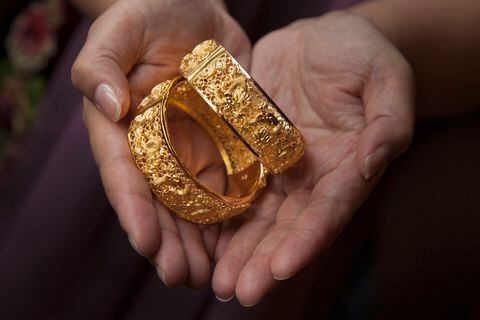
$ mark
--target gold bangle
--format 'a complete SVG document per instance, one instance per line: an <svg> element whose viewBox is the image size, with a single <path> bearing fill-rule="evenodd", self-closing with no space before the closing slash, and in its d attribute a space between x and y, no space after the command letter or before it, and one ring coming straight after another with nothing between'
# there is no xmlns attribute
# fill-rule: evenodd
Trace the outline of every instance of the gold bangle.
<svg viewBox="0 0 480 320"><path fill-rule="evenodd" d="M220 222L242 212L248 208L266 184L267 173L281 173L296 162L303 154L304 146L303 139L300 133L260 87L225 49L213 40L207 40L199 45L181 61L180 72L185 76L163 82L153 88L151 94L146 97L136 109L135 116L129 127L128 136L131 153L137 166L142 173L155 196L169 209L186 220L204 224ZM218 149L225 164L228 184L226 195L214 192L201 183L198 178L187 169L178 156L170 139L165 111L169 106L175 106L184 110L206 130Z"/></svg>
<svg viewBox="0 0 480 320"><path fill-rule="evenodd" d="M263 165L235 134L202 100L188 84L180 78L163 82L155 87L150 95L144 99L137 109L136 115L130 125L128 132L128 139L132 156L138 168L142 173L155 196L168 208L184 219L197 223L208 224L220 222L246 210L262 188L266 185L266 172ZM226 167L228 186L228 195L223 195L210 190L200 182L198 178L189 171L178 156L170 138L166 116L166 109L174 105L184 110L207 131L219 150Z"/></svg>
<svg viewBox="0 0 480 320"><path fill-rule="evenodd" d="M300 159L304 151L304 144L302 136L289 120L247 72L241 66L226 49L213 40L207 40L196 46L191 53L186 55L182 61L180 68L180 72L200 95L221 118L230 125L233 129L246 143L266 167L268 172L276 174L283 172Z"/></svg>

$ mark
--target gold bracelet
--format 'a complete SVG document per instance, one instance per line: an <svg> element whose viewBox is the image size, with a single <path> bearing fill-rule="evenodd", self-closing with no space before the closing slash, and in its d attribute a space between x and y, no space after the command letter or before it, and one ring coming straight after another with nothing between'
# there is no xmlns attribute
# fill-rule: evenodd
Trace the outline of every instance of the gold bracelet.
<svg viewBox="0 0 480 320"><path fill-rule="evenodd" d="M207 40L196 46L191 53L186 55L182 61L180 71L190 84L220 117L231 126L236 133L243 139L266 167L269 172L275 174L283 172L300 159L304 151L304 143L300 132L293 126L289 120L261 88L231 55L227 50L213 40Z"/></svg>
<svg viewBox="0 0 480 320"><path fill-rule="evenodd" d="M180 78L159 83L153 90L151 94L141 103L135 117L129 127L128 138L131 152L137 166L142 173L155 196L168 208L184 219L197 223L210 224L222 221L242 212L249 207L252 201L266 184L266 172L263 166L227 125L218 118L187 83ZM228 195L224 195L211 191L194 175L189 171L178 156L170 138L166 116L166 109L172 106L179 107L184 110L205 129L216 145L219 150L226 167L228 186Z"/></svg>
<svg viewBox="0 0 480 320"><path fill-rule="evenodd" d="M183 59L180 69L185 78L180 77L163 82L153 88L151 94L145 98L137 108L128 131L128 138L131 152L135 162L155 196L169 209L184 219L197 223L207 224L220 222L242 212L248 208L266 184L267 173L280 173L295 163L303 155L303 138L299 132L246 72L225 49L212 40L208 40L199 45ZM214 192L200 182L198 178L188 170L178 155L170 139L166 114L166 109L173 106L181 108L206 130L218 149L225 165L228 185L226 195Z"/></svg>

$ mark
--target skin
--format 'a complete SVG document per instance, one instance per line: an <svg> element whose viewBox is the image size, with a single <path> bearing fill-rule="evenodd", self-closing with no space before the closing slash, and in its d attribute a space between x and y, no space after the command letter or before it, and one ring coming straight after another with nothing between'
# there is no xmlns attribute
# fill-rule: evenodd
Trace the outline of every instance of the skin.
<svg viewBox="0 0 480 320"><path fill-rule="evenodd" d="M469 115L478 111L480 103L480 95L478 74L480 73L480 8L480 2L475 0L424 0L412 2L400 0L366 1L347 10L367 18L387 37L388 37L409 61L415 73L417 94L416 109L417 118L424 119L456 118Z"/></svg>
<svg viewBox="0 0 480 320"><path fill-rule="evenodd" d="M118 1L105 12L93 23L86 42L72 68L72 82L88 99L99 106L107 117L116 122L125 117L130 107L137 105L141 98L145 96L156 83L178 75L178 66L182 57L201 41L211 38L218 39L248 67L251 47L248 39L237 23L226 13L225 8L220 2L212 0L205 1L197 0L166 0L162 1L146 0L136 3L125 1ZM96 95L96 91L101 84L109 87L120 105L118 115L114 117L115 111L102 104ZM187 25L179 24L179 19L186 19L190 22Z"/></svg>
<svg viewBox="0 0 480 320"><path fill-rule="evenodd" d="M253 305L276 284L275 279L288 278L310 262L333 239L373 187L380 174L363 181L359 175L367 155L384 143L390 147L389 155L394 157L400 154L408 145L413 129L413 104L415 98L419 105L417 118L448 118L464 116L478 111L480 102L478 74L480 70L479 19L479 1L439 1L425 0L414 5L398 0L365 2L346 11L355 14L337 13L329 14L316 19L302 21L266 36L254 47L251 72L257 80L273 97L305 135L308 150L299 170L277 179L270 191L284 194L277 212L272 213L264 234L251 244L249 252L240 246L256 235L258 230L242 237L243 225L233 237L217 265L213 278L213 290L226 296L234 292L243 305ZM412 69L416 75L418 94L414 98ZM236 258L236 263L228 263Z"/></svg>
<svg viewBox="0 0 480 320"><path fill-rule="evenodd" d="M160 203L153 198L149 189L132 160L126 138L128 118L115 123L111 121L112 112L103 113L95 106L101 103L95 99L95 90L101 85L108 85L120 101L120 117L124 118L131 106L136 106L156 83L176 76L181 58L200 42L206 39L214 38L220 41L239 58L242 63L248 66L251 48L248 39L235 21L227 14L223 5L216 1L144 1L138 2L118 1L94 22L90 30L88 38L72 68L72 81L85 97L84 121L88 131L92 149L106 193L116 213L134 248L153 263L166 286L188 285L193 288L199 288L206 285L210 277L210 260L215 250L219 226L204 227L188 223L171 215ZM191 133L176 147L185 151L183 160L191 164L191 155L200 154L194 165L190 165L195 173L203 172L200 177L207 180L210 173L219 171L218 157L209 156L208 139L203 139L189 125L184 128ZM179 17L189 17L189 24L178 25ZM175 125L182 125L182 119L172 125L172 132L183 132L175 129Z"/></svg>
<svg viewBox="0 0 480 320"><path fill-rule="evenodd" d="M291 277L308 264L333 240L371 191L390 161L405 151L412 137L414 119L413 68L418 84L419 115L428 117L465 115L473 111L472 105L478 104L478 59L458 59L458 55L476 58L480 50L478 43L478 10L473 10L478 1L446 1L440 6L437 1L425 0L413 6L397 0L371 1L342 12L331 13L318 18L301 21L266 36L251 51L247 38L218 1L144 1L132 4L127 1L118 2L95 22L88 39L72 70L72 81L86 97L84 116L94 153L107 194L135 248L155 264L163 281L170 286L185 284L195 288L205 285L210 277L210 261L216 262L211 284L217 296L225 300L235 294L241 304L249 306L259 301L279 280ZM238 218L213 227L199 227L173 217L154 199L131 159L126 141L126 119L114 124L96 108L96 90L100 84L108 84L121 103L120 120L157 82L174 76L181 57L201 41L214 37L235 55L303 133L306 144L305 158L287 173L269 180L269 186L250 210ZM171 122L181 124L185 133L192 132L177 147L183 151L187 162L205 179L221 184L218 157L205 156L214 152L192 125L182 125L185 119L179 118ZM190 17L189 23L178 24L179 17ZM456 43L447 48L444 43ZM104 111L107 116L115 115Z"/></svg>
<svg viewBox="0 0 480 320"><path fill-rule="evenodd" d="M254 47L251 71L254 77L272 97L304 135L306 148L304 158L284 175L272 178L268 187L251 211L244 215L240 226L228 241L221 234L216 254L219 259L212 280L214 290L221 298L228 298L234 294L243 305L255 305L279 280L291 277L312 261L339 233L376 184L387 163L408 148L413 129L413 93L411 69L405 59L367 20L347 13L335 12L316 19L300 21L266 36ZM366 158L384 146L388 152L374 166L373 173L366 173Z"/></svg>

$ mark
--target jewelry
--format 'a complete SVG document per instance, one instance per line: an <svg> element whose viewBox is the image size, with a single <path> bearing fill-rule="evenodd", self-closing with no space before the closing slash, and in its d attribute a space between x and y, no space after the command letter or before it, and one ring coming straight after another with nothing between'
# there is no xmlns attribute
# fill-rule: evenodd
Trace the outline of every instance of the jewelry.
<svg viewBox="0 0 480 320"><path fill-rule="evenodd" d="M303 138L299 132L279 109L232 56L214 40L207 40L199 45L183 59L179 70L185 76L162 82L153 88L151 94L145 98L137 108L128 131L129 146L134 160L156 197L169 209L184 219L197 223L208 224L220 222L242 212L248 208L266 184L267 173L281 173L296 162L303 154ZM171 141L166 116L166 110L173 106L180 108L204 128L217 147L225 164L228 184L226 195L214 192L207 187L193 174L186 167L178 155Z"/></svg>
<svg viewBox="0 0 480 320"><path fill-rule="evenodd" d="M191 53L186 55L182 61L180 68L180 72L200 95L221 118L230 125L233 129L247 144L265 166L269 172L275 174L283 172L296 162L303 156L304 144L301 134L262 89L230 54L227 50L213 40L207 40L196 46Z"/></svg>
<svg viewBox="0 0 480 320"><path fill-rule="evenodd" d="M143 100L137 109L135 118L131 122L128 132L128 138L131 152L137 166L142 173L155 196L169 209L184 219L197 223L208 224L220 222L246 210L262 188L266 185L266 171L263 165L224 122L209 108L195 92L188 83L179 78L173 80L165 81L154 87L151 94ZM227 196L212 191L202 184L198 178L188 170L179 157L171 141L166 116L166 109L173 106L180 107L205 129L219 150L225 164L228 184Z"/></svg>

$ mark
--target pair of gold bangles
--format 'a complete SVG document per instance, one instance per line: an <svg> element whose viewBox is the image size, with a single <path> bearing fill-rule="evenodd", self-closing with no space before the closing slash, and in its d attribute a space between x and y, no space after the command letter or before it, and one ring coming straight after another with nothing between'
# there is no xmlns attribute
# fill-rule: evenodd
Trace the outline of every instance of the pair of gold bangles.
<svg viewBox="0 0 480 320"><path fill-rule="evenodd" d="M130 124L128 132L128 140L133 159L154 194L167 208L186 220L197 223L208 224L220 222L246 210L266 185L266 178L269 173L276 174L282 173L302 157L304 150L303 138L300 133L268 96L232 56L227 50L213 40L207 40L198 45L183 58L180 67L181 76L158 84L136 109L134 118ZM214 192L207 187L184 165L172 143L168 129L166 110L172 106L182 109L206 131L218 149L224 163L228 185L225 194Z"/></svg>

